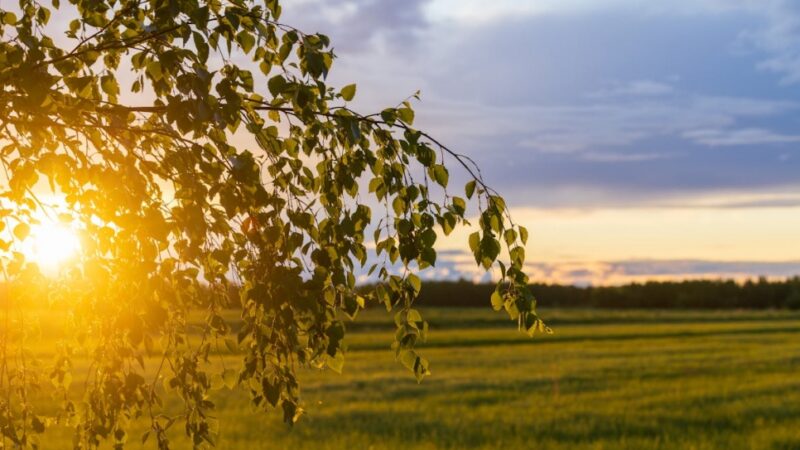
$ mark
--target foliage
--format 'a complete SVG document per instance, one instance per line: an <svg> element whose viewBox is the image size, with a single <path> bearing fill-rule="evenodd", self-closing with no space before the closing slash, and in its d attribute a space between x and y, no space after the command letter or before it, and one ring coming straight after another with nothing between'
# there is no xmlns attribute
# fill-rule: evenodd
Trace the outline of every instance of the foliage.
<svg viewBox="0 0 800 450"><path fill-rule="evenodd" d="M479 229L468 240L477 263L489 270L507 247L509 263L498 263L502 276L492 300L530 333L541 327L523 270L526 230L512 224L504 200L483 183L475 164L413 127L412 98L372 115L360 115L347 106L356 94L355 84L336 89L325 82L335 58L326 35L304 33L280 22L279 1L217 0L73 0L45 5L35 0L20 0L18 8L0 10L0 146L0 155L7 179L2 194L2 266L6 277L0 362L0 430L6 444L32 448L48 423L70 423L75 429L75 448L93 448L108 439L121 448L127 440L128 423L143 416L151 425L144 439L168 448L167 429L180 423L196 447L214 443L216 432L210 388L241 386L258 408L281 408L285 422L294 423L302 412L296 370L300 366L343 368L345 326L340 313L353 317L370 302L395 312L395 357L420 379L429 372L428 363L414 348L428 330L413 302L422 287L415 271L436 264L436 238L465 223L468 200L477 203ZM19 249L42 214L57 217L82 233L81 261L62 270L58 279L45 278ZM34 311L45 308L64 312L65 338L54 363L38 362L27 348L37 337ZM356 292L356 270L371 261L368 239L373 239L378 262L368 270L380 281L370 293ZM61 406L47 416L28 401L32 392L50 391ZM462 196L447 190L451 165L460 166L471 177ZM223 351L241 352L240 366L215 373L209 361ZM162 411L162 397L171 395L182 399L183 412L171 416ZM234 330L221 311L230 306L240 307L241 325ZM191 314L199 309L206 316L193 341ZM77 353L91 359L86 374L73 369ZM235 285L241 300L229 306L226 291ZM40 195L43 184L64 202L49 201ZM146 365L146 355L158 355L156 367Z"/></svg>

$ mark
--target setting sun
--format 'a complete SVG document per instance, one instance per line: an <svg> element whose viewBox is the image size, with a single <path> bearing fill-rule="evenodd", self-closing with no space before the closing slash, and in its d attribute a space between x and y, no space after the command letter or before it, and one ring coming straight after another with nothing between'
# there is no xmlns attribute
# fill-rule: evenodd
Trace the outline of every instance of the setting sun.
<svg viewBox="0 0 800 450"><path fill-rule="evenodd" d="M75 256L80 248L80 243L77 234L67 225L49 220L44 220L40 223L31 227L31 232L23 252L27 258L38 264L42 269L47 271L56 270L63 264Z"/></svg>

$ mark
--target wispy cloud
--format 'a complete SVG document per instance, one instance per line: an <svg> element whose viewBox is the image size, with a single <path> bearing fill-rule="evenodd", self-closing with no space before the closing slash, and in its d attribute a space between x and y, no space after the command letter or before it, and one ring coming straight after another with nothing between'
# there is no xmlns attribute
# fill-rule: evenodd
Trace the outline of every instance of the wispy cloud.
<svg viewBox="0 0 800 450"><path fill-rule="evenodd" d="M684 137L701 144L711 146L733 146L767 144L788 143L800 142L800 135L791 135L783 134L760 128L745 128L743 129L705 129L693 130L683 133Z"/></svg>
<svg viewBox="0 0 800 450"><path fill-rule="evenodd" d="M654 152L652 153L631 153L609 152L590 152L582 153L583 159L594 162L618 163L627 162L638 162L660 160L672 158L676 156L675 154Z"/></svg>
<svg viewBox="0 0 800 450"><path fill-rule="evenodd" d="M763 277L782 279L800 275L800 260L792 260L777 262L767 262L755 260L724 261L692 259L659 260L655 259L638 259L637 260L595 261L531 262L526 265L526 269L533 282L578 285L616 285L654 281L670 281L692 279L730 279L742 281ZM422 272L422 278L432 280L458 280L462 279L475 282L489 282L497 280L499 273L486 273L476 265L471 255L466 252L450 252L441 256L435 268L428 269ZM359 281L367 282L371 279L363 274Z"/></svg>
<svg viewBox="0 0 800 450"><path fill-rule="evenodd" d="M530 264L529 269L535 278L541 282L583 285L616 285L635 282L694 279L732 279L741 281L762 276L773 278L785 278L800 275L800 260L781 262L740 261L686 260L629 260L627 261L581 262L546 264Z"/></svg>
<svg viewBox="0 0 800 450"><path fill-rule="evenodd" d="M459 102L437 102L429 117L436 128L460 136L523 135L518 143L521 147L545 153L569 153L609 146L626 146L648 138L670 135L687 137L702 143L698 130L716 130L735 125L746 118L775 116L797 108L797 104L790 101L694 95L679 95L653 102L647 99L621 102L607 100L581 104L538 106L511 106L499 107ZM778 136L764 129L759 137ZM752 138L758 137L751 133Z"/></svg>
<svg viewBox="0 0 800 450"><path fill-rule="evenodd" d="M621 96L632 96L636 97L649 96L659 96L674 93L675 89L671 84L650 80L635 80L625 83L616 83L612 86L593 93L589 94L589 98L605 98Z"/></svg>

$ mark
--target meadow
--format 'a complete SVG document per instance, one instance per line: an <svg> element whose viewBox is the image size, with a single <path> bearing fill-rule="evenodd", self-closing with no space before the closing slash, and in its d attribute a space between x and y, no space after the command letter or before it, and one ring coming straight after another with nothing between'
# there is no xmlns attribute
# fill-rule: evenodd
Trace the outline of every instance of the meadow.
<svg viewBox="0 0 800 450"><path fill-rule="evenodd" d="M694 312L679 311L541 310L556 334L531 339L518 331L506 316L486 309L423 309L431 327L429 339L420 349L431 362L432 375L419 384L392 356L390 318L378 311L368 311L349 326L348 357L342 374L307 369L301 374L306 413L292 429L281 423L279 412L254 413L243 393L226 390L215 391L220 427L219 449L643 449L800 449L800 313L757 311ZM42 448L70 448L69 430L56 428L45 435ZM178 448L191 448L177 426L172 443ZM137 431L131 434L129 448L152 448L153 441L142 447Z"/></svg>

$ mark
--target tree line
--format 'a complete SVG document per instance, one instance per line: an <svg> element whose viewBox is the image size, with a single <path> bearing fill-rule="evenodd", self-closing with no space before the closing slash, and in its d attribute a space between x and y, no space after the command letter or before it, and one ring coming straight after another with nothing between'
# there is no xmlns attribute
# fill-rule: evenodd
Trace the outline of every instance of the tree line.
<svg viewBox="0 0 800 450"><path fill-rule="evenodd" d="M646 282L615 286L581 286L550 284L531 284L530 288L537 300L539 306L546 307L636 308L654 308L725 309L729 308L760 309L800 309L800 276L782 280L769 280L763 277L756 280L749 280L743 283L730 280L699 280ZM418 301L420 305L450 307L484 307L488 305L491 295L495 288L495 284L476 284L465 280L459 281L428 281L423 285Z"/></svg>

